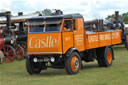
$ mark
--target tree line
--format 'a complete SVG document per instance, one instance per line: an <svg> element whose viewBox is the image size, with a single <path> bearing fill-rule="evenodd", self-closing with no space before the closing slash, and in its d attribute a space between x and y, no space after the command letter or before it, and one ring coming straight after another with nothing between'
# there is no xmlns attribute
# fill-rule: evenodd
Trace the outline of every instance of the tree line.
<svg viewBox="0 0 128 85"><path fill-rule="evenodd" d="M43 15L51 15L52 14L52 10L45 8L47 9L45 9L42 11L36 11L36 13L39 13ZM128 12L121 14L120 17L126 25L127 23L128 25ZM109 15L105 18L107 19L114 18L115 14L111 14L113 15Z"/></svg>
<svg viewBox="0 0 128 85"><path fill-rule="evenodd" d="M120 17L126 25L127 23L128 25L128 12L121 14ZM105 18L107 19L114 18L115 14L111 14L113 15L109 15Z"/></svg>

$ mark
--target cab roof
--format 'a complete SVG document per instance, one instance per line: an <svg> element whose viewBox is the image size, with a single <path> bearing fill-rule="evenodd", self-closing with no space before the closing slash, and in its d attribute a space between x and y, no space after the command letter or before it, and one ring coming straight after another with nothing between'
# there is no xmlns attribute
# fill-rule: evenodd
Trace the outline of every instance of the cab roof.
<svg viewBox="0 0 128 85"><path fill-rule="evenodd" d="M64 19L62 18L67 19L73 19L78 18L82 18L84 17L80 14L79 13L75 14L71 14L59 15L47 16L41 16L30 18L29 21L34 20L39 20L52 19Z"/></svg>
<svg viewBox="0 0 128 85"><path fill-rule="evenodd" d="M36 15L32 16L23 16L25 15L21 16L12 16L11 18L11 22L14 23L23 22L31 21L35 20L33 21L38 20L46 20L44 19L53 20L58 20L59 18L59 20L64 18L65 19L73 19L78 18L82 18L84 17L80 14L79 13L75 14L71 14L59 15L45 16L40 16L38 15L34 16ZM0 24L5 24L6 22L6 18L4 17L0 17Z"/></svg>

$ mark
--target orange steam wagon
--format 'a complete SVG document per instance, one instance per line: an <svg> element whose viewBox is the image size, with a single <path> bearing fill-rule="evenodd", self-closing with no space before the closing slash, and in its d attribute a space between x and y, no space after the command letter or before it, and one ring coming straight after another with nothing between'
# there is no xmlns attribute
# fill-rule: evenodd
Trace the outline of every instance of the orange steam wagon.
<svg viewBox="0 0 128 85"><path fill-rule="evenodd" d="M29 74L37 74L41 72L41 70L45 70L49 67L58 68L65 68L68 74L75 74L79 72L80 69L82 64L82 60L86 61L87 62L91 62L95 60L95 58L98 62L99 66L103 67L107 67L111 66L114 59L114 53L112 47L112 45L120 44L122 42L121 37L121 31L122 30L118 29L111 31L102 31L99 29L103 29L103 24L102 20L96 20L98 21L84 23L84 20L82 15L78 14L71 14L67 15L63 15L45 16L41 16L29 19L28 22L28 56L26 62L26 67Z"/></svg>

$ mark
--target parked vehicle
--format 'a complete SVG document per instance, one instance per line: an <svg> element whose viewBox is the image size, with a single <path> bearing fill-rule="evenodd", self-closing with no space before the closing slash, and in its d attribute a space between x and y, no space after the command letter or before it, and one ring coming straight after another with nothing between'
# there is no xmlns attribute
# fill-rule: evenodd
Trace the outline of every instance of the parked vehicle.
<svg viewBox="0 0 128 85"><path fill-rule="evenodd" d="M0 50L2 50L5 56L3 60L3 63L9 63L16 59L19 60L23 59L24 58L27 46L27 35L24 30L25 26L25 22L27 22L27 19L23 18L21 15L21 13L19 13L19 16L13 16L12 17L11 12L3 12L5 13L0 13L0 38Z"/></svg>
<svg viewBox="0 0 128 85"><path fill-rule="evenodd" d="M40 70L45 70L49 67L58 68L65 68L68 74L75 74L79 72L81 68L82 62L83 59L86 62L91 62L95 60L95 58L98 62L99 66L103 67L107 67L111 66L114 59L114 54L113 50L112 45L120 44L122 43L121 36L121 29L117 29L110 31L105 31L100 29L103 29L103 23L100 23L99 27L93 26L91 27L94 27L95 31L88 31L86 26L87 24L84 25L84 19L82 15L80 14L69 14L67 15L63 15L45 16L41 16L28 19L28 46L27 51L28 49L26 64L27 72L30 74L38 74L42 71Z"/></svg>

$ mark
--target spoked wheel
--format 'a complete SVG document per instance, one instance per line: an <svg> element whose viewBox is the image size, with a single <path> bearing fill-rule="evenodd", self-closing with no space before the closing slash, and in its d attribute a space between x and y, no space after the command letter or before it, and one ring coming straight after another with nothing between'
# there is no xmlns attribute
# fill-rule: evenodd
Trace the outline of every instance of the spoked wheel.
<svg viewBox="0 0 128 85"><path fill-rule="evenodd" d="M8 45L5 45L3 49L3 50L5 57L3 59L2 63L9 63L15 60L16 54L15 50L12 46Z"/></svg>
<svg viewBox="0 0 128 85"><path fill-rule="evenodd" d="M26 67L27 71L30 75L35 74L39 74L41 72L42 68L41 69L41 64L37 62L35 63L33 60L33 58L27 58L26 63Z"/></svg>
<svg viewBox="0 0 128 85"><path fill-rule="evenodd" d="M27 50L27 43L23 41L22 41L18 43L24 50L24 56L26 54Z"/></svg>
<svg viewBox="0 0 128 85"><path fill-rule="evenodd" d="M81 60L80 56L77 52L73 52L69 58L68 57L65 63L65 68L68 74L72 74L70 75L78 73L81 67Z"/></svg>
<svg viewBox="0 0 128 85"><path fill-rule="evenodd" d="M16 54L16 59L19 61L23 59L24 57L24 50L20 45L16 44L15 46Z"/></svg>

